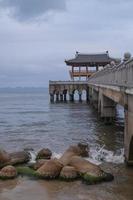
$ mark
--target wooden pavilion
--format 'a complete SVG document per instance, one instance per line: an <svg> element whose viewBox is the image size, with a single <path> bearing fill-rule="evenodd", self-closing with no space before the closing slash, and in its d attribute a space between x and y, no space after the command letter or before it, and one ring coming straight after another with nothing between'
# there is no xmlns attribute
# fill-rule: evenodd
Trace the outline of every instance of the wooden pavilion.
<svg viewBox="0 0 133 200"><path fill-rule="evenodd" d="M115 61L116 59L110 57L108 51L104 52L106 53L90 54L82 54L78 52L76 52L75 58L69 60L65 60L65 63L69 66L71 66L71 68L69 72L72 80L75 80L75 78L79 80L81 80L82 77L86 79L87 80L91 75L97 71L102 67L102 68L108 64L112 63L111 62L111 61Z"/></svg>

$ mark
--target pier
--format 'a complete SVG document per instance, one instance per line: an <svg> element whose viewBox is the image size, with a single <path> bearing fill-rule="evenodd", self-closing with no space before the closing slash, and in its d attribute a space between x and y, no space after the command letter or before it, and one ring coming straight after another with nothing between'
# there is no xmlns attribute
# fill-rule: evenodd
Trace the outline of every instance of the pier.
<svg viewBox="0 0 133 200"><path fill-rule="evenodd" d="M86 69L87 75L86 81L81 81L81 77L79 78L80 80L75 81L73 76L72 79L74 80L68 81L49 81L49 86L50 102L61 102L69 100L70 101L74 101L74 93L77 89L79 96L79 101L82 101L82 91L85 90L86 92L86 101L91 104L92 104L99 114L100 117L105 120L106 123L112 123L115 117L116 113L116 105L119 104L124 108L125 121L124 136L124 140L125 160L128 165L133 165L133 59L129 53L125 53L124 58L122 62L118 62L118 60L110 60L110 62L104 66L99 70L98 69L88 77L88 69ZM81 70L80 68L79 74L80 76ZM94 62L93 66L97 64ZM73 73L74 75L74 70Z"/></svg>
<svg viewBox="0 0 133 200"><path fill-rule="evenodd" d="M61 102L65 101L63 102L69 101L73 102L74 100L74 95L75 91L78 91L79 99L79 101L82 101L82 93L85 89L86 93L86 101L89 101L89 91L88 82L86 81L49 81L49 89L50 99L51 103L56 102Z"/></svg>

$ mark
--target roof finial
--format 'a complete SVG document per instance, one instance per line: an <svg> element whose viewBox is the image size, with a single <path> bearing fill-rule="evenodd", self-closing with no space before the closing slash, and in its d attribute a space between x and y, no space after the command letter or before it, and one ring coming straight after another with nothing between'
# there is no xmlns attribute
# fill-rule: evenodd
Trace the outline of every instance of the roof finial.
<svg viewBox="0 0 133 200"><path fill-rule="evenodd" d="M76 58L78 56L79 52L77 50L76 53Z"/></svg>

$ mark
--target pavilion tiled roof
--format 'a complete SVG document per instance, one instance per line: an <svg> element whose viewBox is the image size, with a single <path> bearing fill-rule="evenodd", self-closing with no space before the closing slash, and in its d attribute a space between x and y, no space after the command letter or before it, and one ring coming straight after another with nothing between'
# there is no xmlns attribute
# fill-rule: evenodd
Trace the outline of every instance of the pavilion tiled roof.
<svg viewBox="0 0 133 200"><path fill-rule="evenodd" d="M89 66L98 65L105 65L111 63L109 62L116 60L114 59L109 57L109 55L107 51L106 53L92 54L84 54L76 53L76 55L74 59L67 60L65 61L67 65L79 65L77 64L81 65L79 64L84 65L91 65Z"/></svg>

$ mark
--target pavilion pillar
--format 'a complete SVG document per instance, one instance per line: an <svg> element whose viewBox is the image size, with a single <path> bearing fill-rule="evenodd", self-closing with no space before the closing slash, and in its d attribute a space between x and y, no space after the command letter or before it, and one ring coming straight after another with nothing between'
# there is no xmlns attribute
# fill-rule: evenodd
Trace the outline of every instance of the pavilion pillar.
<svg viewBox="0 0 133 200"><path fill-rule="evenodd" d="M81 81L81 67L79 65L79 81Z"/></svg>
<svg viewBox="0 0 133 200"><path fill-rule="evenodd" d="M74 66L72 66L72 79L74 82L74 75L73 77L74 71Z"/></svg>
<svg viewBox="0 0 133 200"><path fill-rule="evenodd" d="M88 79L88 66L86 66L86 82Z"/></svg>

